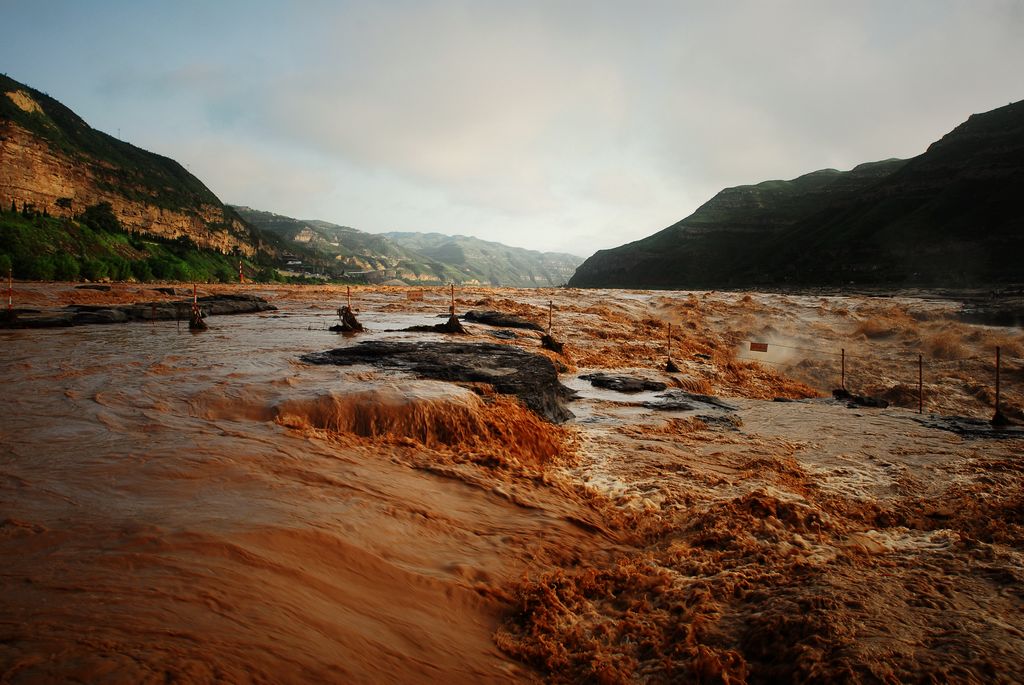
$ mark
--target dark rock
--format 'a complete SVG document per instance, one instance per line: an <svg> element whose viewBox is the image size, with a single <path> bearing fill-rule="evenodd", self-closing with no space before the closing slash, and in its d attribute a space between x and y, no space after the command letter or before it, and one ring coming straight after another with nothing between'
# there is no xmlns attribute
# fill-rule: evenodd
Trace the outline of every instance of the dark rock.
<svg viewBox="0 0 1024 685"><path fill-rule="evenodd" d="M671 358L668 358L665 365L665 371L671 373L679 372L680 369Z"/></svg>
<svg viewBox="0 0 1024 685"><path fill-rule="evenodd" d="M111 290L111 286L107 285L93 284L84 284L82 285L75 286L76 289L87 290L92 290L104 292L107 292Z"/></svg>
<svg viewBox="0 0 1024 685"><path fill-rule="evenodd" d="M470 310L462 317L467 321L498 327L525 329L539 331L545 330L541 325L518 316L491 310L480 311L476 310Z"/></svg>
<svg viewBox="0 0 1024 685"><path fill-rule="evenodd" d="M690 393L680 390L670 390L657 396L655 401L644 402L643 406L652 409L666 411L681 411L714 409L729 412L736 412L739 408L714 396Z"/></svg>
<svg viewBox="0 0 1024 685"><path fill-rule="evenodd" d="M861 407L874 408L886 408L890 405L887 400L875 397L864 396L852 394L846 388L838 388L833 390L833 398L837 400L848 401L848 407L853 408Z"/></svg>
<svg viewBox="0 0 1024 685"><path fill-rule="evenodd" d="M914 416L913 419L926 427L949 431L966 438L997 439L1024 439L1024 428L1012 425L998 426L987 420L963 417L933 416Z"/></svg>
<svg viewBox="0 0 1024 685"><path fill-rule="evenodd" d="M548 334L544 334L541 339L541 346L544 348L559 354L563 354L564 350L564 343L558 341Z"/></svg>
<svg viewBox="0 0 1024 685"><path fill-rule="evenodd" d="M124 309L108 308L103 308L89 311L82 311L75 313L72 317L71 325L103 324L124 323L130 320L128 313Z"/></svg>
<svg viewBox="0 0 1024 685"><path fill-rule="evenodd" d="M490 335L498 339L509 340L515 340L518 336L512 331L499 330L490 332Z"/></svg>
<svg viewBox="0 0 1024 685"><path fill-rule="evenodd" d="M401 330L405 332L416 332L439 333L460 335L464 335L468 334L457 317L453 313L444 324L424 325L409 327Z"/></svg>
<svg viewBox="0 0 1024 685"><path fill-rule="evenodd" d="M710 355L703 353L695 353L693 356L698 359L706 360L710 360L712 359L711 355Z"/></svg>
<svg viewBox="0 0 1024 685"><path fill-rule="evenodd" d="M590 381L593 386L625 393L635 393L643 391L658 391L665 390L667 386L665 383L630 376L609 374L600 372L582 375L579 379Z"/></svg>
<svg viewBox="0 0 1024 685"><path fill-rule="evenodd" d="M355 365L367 364L382 368L403 370L427 378L451 382L481 382L490 384L499 393L514 395L538 415L552 422L560 423L574 417L564 404L575 396L574 392L560 383L554 365L546 357L511 346L492 343L375 341L367 341L354 346L301 356L304 362L315 364Z"/></svg>
<svg viewBox="0 0 1024 685"><path fill-rule="evenodd" d="M171 287L158 287L153 289L155 292L167 295L175 296L179 294L175 288ZM180 294L187 294L184 290Z"/></svg>

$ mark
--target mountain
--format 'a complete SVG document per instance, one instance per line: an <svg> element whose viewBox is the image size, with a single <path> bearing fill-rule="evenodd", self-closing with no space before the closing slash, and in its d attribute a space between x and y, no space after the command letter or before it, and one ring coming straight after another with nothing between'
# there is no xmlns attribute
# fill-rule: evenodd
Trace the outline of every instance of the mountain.
<svg viewBox="0 0 1024 685"><path fill-rule="evenodd" d="M278 236L298 258L318 268L325 268L339 276L348 275L375 281L399 279L408 283L437 284L452 282L463 284L484 284L517 287L557 286L565 283L582 260L574 256L531 251L463 236L448 236L440 234L404 233L372 234L323 221L298 219L236 205L232 209L246 221L265 233Z"/></svg>
<svg viewBox="0 0 1024 685"><path fill-rule="evenodd" d="M261 238L214 195L204 184L174 160L144 150L94 129L62 103L5 75L0 75L0 207L27 206L56 217L78 216L88 207L107 202L125 230L170 240L185 238L202 248L253 256L260 248Z"/></svg>
<svg viewBox="0 0 1024 685"><path fill-rule="evenodd" d="M564 285L572 275L582 260L571 254L533 251L462 235L450 236L436 233L390 232L383 234L401 246L418 252L430 258L463 270L481 283L522 287L547 287Z"/></svg>
<svg viewBox="0 0 1024 685"><path fill-rule="evenodd" d="M843 173L829 168L793 179L725 189L687 218L647 238L593 255L578 268L569 283L570 287L691 288L771 286L898 285L989 285L1024 282L1024 215L1019 208L1024 182L1024 101L973 116L915 158L863 164Z"/></svg>

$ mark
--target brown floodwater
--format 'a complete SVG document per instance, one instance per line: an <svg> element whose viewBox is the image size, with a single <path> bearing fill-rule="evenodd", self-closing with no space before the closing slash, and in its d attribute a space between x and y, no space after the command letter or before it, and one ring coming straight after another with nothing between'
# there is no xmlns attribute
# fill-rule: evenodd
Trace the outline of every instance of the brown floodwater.
<svg viewBox="0 0 1024 685"><path fill-rule="evenodd" d="M412 302L400 288L356 289L354 302L369 333L349 339L329 332L344 288L247 286L280 307L278 312L209 318L210 331L194 335L175 322L0 332L0 682L599 682L1017 681L1024 666L1024 439L1013 433L958 434L922 420L933 414L984 418L991 414L990 349L997 343L1005 350L1003 403L1010 418L1022 415L1022 330L960 324L946 301L749 294L467 289L458 292L457 309L497 308L545 322L553 301L555 336L567 342L561 380L581 392L568 425L552 427L507 397L392 371L305 365L299 356L369 339L445 339L392 330L439 320L449 305L440 289ZM592 388L578 376L591 370L614 370L665 382L673 389L724 396L736 411L659 411L643 405L658 393L630 395ZM109 293L21 283L14 294L24 306L138 301L159 298L142 286L116 285ZM852 390L894 398L890 409L852 408L825 398L839 376L834 351L846 349ZM929 356L925 413L916 414L917 351ZM664 373L668 323L679 374ZM540 352L537 333L518 331L512 343ZM469 326L471 340L494 342L489 326ZM771 343L766 357L748 351L751 339Z"/></svg>

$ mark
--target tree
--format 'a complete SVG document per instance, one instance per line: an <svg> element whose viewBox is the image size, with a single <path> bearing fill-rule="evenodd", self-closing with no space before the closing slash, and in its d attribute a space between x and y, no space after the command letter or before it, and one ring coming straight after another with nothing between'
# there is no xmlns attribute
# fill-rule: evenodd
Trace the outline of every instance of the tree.
<svg viewBox="0 0 1024 685"><path fill-rule="evenodd" d="M117 232L122 230L121 224L114 213L110 202L103 202L87 207L80 217L80 220L88 225L95 230L101 230L109 232Z"/></svg>

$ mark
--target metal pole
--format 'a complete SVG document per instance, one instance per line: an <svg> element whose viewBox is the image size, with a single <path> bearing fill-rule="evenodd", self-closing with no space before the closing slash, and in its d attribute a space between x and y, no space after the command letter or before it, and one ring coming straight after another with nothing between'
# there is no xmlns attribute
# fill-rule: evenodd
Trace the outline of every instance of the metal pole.
<svg viewBox="0 0 1024 685"><path fill-rule="evenodd" d="M841 348L841 359L842 357L841 366L841 388L845 389L846 364L845 359L845 348Z"/></svg>
<svg viewBox="0 0 1024 685"><path fill-rule="evenodd" d="M549 300L549 316L548 335L551 335L553 323L553 301Z"/></svg>
<svg viewBox="0 0 1024 685"><path fill-rule="evenodd" d="M918 366L919 376L918 380L919 402L919 414L923 412L923 356L919 353Z"/></svg>
<svg viewBox="0 0 1024 685"><path fill-rule="evenodd" d="M450 287L451 289L451 301L450 312L453 317L455 314L455 308L454 287L454 283L452 283Z"/></svg>
<svg viewBox="0 0 1024 685"><path fill-rule="evenodd" d="M350 286L347 286L347 305L349 310L351 311L351 290Z"/></svg>
<svg viewBox="0 0 1024 685"><path fill-rule="evenodd" d="M672 342L672 324L668 322L667 343L667 360L671 362Z"/></svg>
<svg viewBox="0 0 1024 685"><path fill-rule="evenodd" d="M197 305L197 287L195 283L193 283L193 303Z"/></svg>
<svg viewBox="0 0 1024 685"><path fill-rule="evenodd" d="M995 379L995 416L1000 416L1000 377L1001 355L1001 350L1000 346L996 346L996 356Z"/></svg>

